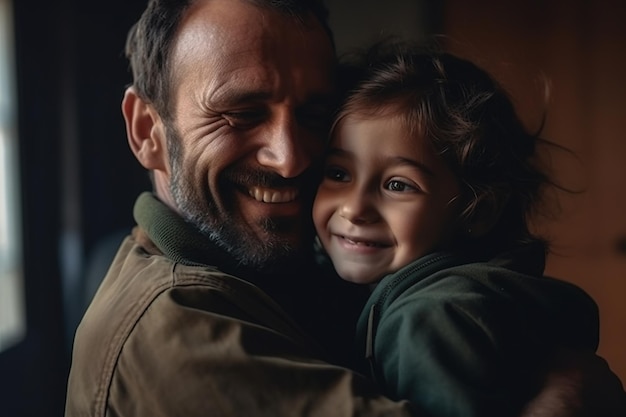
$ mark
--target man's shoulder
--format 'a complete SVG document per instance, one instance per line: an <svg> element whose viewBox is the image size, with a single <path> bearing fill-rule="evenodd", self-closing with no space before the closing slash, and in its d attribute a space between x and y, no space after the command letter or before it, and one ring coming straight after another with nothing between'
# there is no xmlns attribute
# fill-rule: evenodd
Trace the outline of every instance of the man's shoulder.
<svg viewBox="0 0 626 417"><path fill-rule="evenodd" d="M257 288L245 281L224 272L213 266L201 265L190 265L177 262L138 243L132 235L124 240L107 274L101 284L83 320L90 324L104 327L100 320L106 321L106 327L115 327L115 323L119 321L119 327L112 331L118 332L127 327L131 327L146 314L146 310L159 308L162 296L167 298L167 294L174 294L180 303L197 299L207 300L209 295L222 293L234 298L256 295L261 298L262 294Z"/></svg>
<svg viewBox="0 0 626 417"><path fill-rule="evenodd" d="M164 368L172 367L172 373L176 368L189 365L194 349L207 349L212 343L225 337L221 332L235 332L229 342L239 340L237 334L247 334L260 331L291 347L285 347L285 351L309 351L311 342L273 301L254 285L212 267L201 265L187 265L176 262L141 245L131 236L123 241L108 273L94 297L76 333L68 391L68 408L98 410L95 415L103 415L106 406L117 389L134 390L133 381L140 375L149 375L156 366L161 374L170 372ZM125 396L120 394L114 401L121 401ZM239 347L243 352L251 347Z"/></svg>

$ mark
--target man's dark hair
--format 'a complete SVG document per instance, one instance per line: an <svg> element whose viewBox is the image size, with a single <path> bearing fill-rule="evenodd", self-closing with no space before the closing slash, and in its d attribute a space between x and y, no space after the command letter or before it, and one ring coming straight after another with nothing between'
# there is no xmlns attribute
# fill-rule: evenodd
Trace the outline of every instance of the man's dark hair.
<svg viewBox="0 0 626 417"><path fill-rule="evenodd" d="M169 97L172 77L171 54L173 41L181 19L186 10L195 2L208 0L149 0L148 5L138 21L133 25L128 34L125 51L126 56L129 60L133 76L133 83L139 96L144 100L151 103L163 118L169 118L171 109L169 102ZM243 0L262 8L275 10L292 17L296 20L303 22L311 15L320 22L327 32L332 42L333 38L328 22L328 11L321 0Z"/></svg>

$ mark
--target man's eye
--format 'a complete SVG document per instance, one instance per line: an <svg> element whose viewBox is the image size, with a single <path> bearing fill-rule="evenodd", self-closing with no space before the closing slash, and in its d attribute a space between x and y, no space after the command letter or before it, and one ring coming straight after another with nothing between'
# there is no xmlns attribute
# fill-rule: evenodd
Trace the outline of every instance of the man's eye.
<svg viewBox="0 0 626 417"><path fill-rule="evenodd" d="M266 115L265 111L258 109L259 110L254 109L250 110L234 111L224 113L222 114L224 118L228 121L231 126L238 128L246 128L251 127L259 123L264 119Z"/></svg>
<svg viewBox="0 0 626 417"><path fill-rule="evenodd" d="M350 180L348 173L344 170L340 168L336 167L327 167L324 171L324 177L332 181L341 182L346 182Z"/></svg>
<svg viewBox="0 0 626 417"><path fill-rule="evenodd" d="M409 192L418 190L414 186L407 184L404 182L397 180L392 180L388 182L387 181L386 187L388 190L396 192Z"/></svg>

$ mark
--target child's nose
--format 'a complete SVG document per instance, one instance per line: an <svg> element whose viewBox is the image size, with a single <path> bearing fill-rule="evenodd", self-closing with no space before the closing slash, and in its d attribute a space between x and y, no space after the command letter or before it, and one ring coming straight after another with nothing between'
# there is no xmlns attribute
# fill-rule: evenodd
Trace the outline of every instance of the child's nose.
<svg viewBox="0 0 626 417"><path fill-rule="evenodd" d="M339 211L340 216L355 224L364 224L375 223L380 219L380 215L372 199L365 194L358 191L351 192L353 193L348 193Z"/></svg>

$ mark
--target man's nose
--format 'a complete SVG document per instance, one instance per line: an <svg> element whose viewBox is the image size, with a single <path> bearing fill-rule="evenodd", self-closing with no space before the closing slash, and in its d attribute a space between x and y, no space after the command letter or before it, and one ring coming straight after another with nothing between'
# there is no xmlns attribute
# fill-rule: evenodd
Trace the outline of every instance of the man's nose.
<svg viewBox="0 0 626 417"><path fill-rule="evenodd" d="M323 139L316 137L298 124L294 114L286 112L282 116L276 117L266 132L267 136L263 139L263 143L257 154L257 160L263 166L272 170L285 178L292 178L299 175L309 168L314 158L319 157L322 151Z"/></svg>

